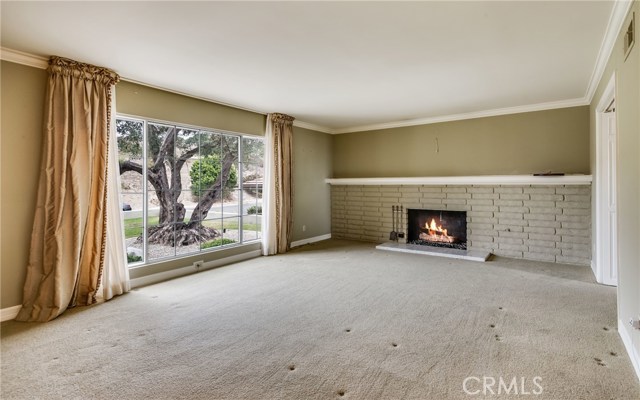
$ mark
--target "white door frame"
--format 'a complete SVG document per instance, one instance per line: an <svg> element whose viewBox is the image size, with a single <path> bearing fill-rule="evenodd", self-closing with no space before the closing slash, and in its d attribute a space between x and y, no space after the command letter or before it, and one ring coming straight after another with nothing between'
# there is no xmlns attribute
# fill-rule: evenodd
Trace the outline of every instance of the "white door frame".
<svg viewBox="0 0 640 400"><path fill-rule="evenodd" d="M602 146L606 138L608 142L610 116L605 115L605 111L616 98L616 74L614 73L606 87L596 108L596 136L595 140L596 154L595 189L595 223L593 229L595 244L593 259L595 263L593 269L597 282L608 285L617 286L617 256L618 252L617 227L616 221L610 223L610 201L616 209L615 215L617 219L617 191L615 166L617 162L617 142L615 151L611 152L608 147ZM614 165L613 171L608 170L608 165ZM615 261L613 266L610 261L612 257ZM609 159L613 154L614 160Z"/></svg>

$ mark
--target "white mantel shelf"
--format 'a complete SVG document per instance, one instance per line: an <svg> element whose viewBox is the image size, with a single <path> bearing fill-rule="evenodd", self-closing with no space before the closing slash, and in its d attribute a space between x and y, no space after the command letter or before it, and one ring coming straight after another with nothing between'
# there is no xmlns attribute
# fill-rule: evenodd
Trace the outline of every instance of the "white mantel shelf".
<svg viewBox="0 0 640 400"><path fill-rule="evenodd" d="M592 175L539 176L527 175L488 175L484 176L461 176L439 177L395 177L373 178L340 178L336 179L332 178L325 179L325 182L334 185L590 185L592 181Z"/></svg>

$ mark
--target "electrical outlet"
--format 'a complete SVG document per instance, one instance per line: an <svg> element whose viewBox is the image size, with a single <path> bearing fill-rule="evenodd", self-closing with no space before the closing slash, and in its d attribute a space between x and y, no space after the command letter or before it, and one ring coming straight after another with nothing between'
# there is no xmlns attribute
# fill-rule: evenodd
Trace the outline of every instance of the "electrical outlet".
<svg viewBox="0 0 640 400"><path fill-rule="evenodd" d="M196 270L198 270L203 267L204 261L197 261L193 263L193 267L194 266Z"/></svg>
<svg viewBox="0 0 640 400"><path fill-rule="evenodd" d="M306 230L306 225L303 225L302 227L302 231L305 232Z"/></svg>
<svg viewBox="0 0 640 400"><path fill-rule="evenodd" d="M629 324L635 329L640 329L640 319L629 318Z"/></svg>

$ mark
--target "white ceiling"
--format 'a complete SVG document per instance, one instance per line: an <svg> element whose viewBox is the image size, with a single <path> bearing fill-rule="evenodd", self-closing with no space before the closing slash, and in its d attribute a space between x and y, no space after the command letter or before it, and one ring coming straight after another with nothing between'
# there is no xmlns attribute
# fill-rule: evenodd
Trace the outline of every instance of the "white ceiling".
<svg viewBox="0 0 640 400"><path fill-rule="evenodd" d="M522 2L176 2L1 2L1 46L41 56L58 55L111 68L128 79L261 112L282 112L334 132L392 122L430 118L534 105L532 109L584 103L615 2L608 1Z"/></svg>

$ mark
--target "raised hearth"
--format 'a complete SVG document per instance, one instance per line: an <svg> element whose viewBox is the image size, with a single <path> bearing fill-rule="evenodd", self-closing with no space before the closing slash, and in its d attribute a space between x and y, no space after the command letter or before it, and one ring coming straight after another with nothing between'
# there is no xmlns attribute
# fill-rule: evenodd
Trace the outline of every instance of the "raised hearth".
<svg viewBox="0 0 640 400"><path fill-rule="evenodd" d="M481 250L461 250L457 249L419 245L407 243L386 243L376 246L376 249L382 250L417 254L450 258L470 260L473 261L483 262L487 261L491 254L489 252Z"/></svg>

